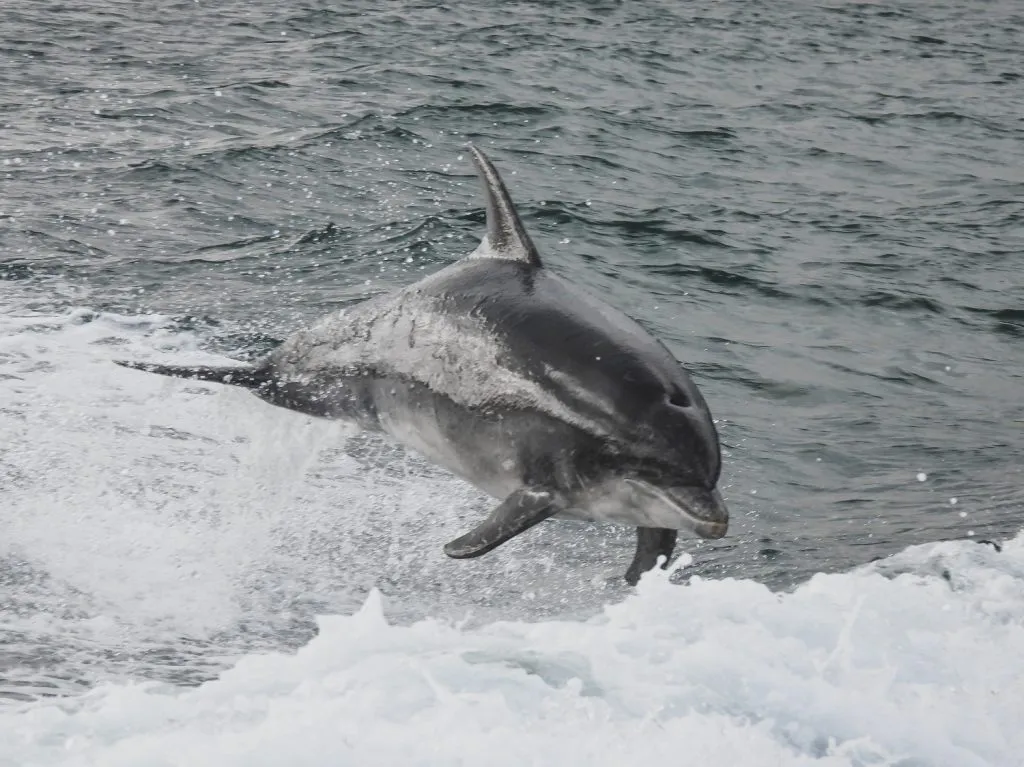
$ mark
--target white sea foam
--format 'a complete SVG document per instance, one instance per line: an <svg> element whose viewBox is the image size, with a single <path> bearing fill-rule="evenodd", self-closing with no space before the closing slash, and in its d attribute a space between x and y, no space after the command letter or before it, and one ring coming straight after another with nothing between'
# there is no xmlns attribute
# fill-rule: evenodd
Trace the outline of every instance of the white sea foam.
<svg viewBox="0 0 1024 767"><path fill-rule="evenodd" d="M403 627L387 623L376 591L352 617L321 617L318 636L294 654L248 655L214 681L192 689L150 684L106 685L79 697L17 706L0 711L0 763L15 765L307 765L368 764L620 765L666 763L717 765L927 765L1011 767L1022 763L1024 704L1024 537L1017 537L1000 553L986 546L962 542L916 547L885 563L846 574L818 576L791 593L779 594L745 580L693 581L688 587L672 586L661 573L646 578L635 595L588 621L497 623L469 630L430 620Z"/></svg>

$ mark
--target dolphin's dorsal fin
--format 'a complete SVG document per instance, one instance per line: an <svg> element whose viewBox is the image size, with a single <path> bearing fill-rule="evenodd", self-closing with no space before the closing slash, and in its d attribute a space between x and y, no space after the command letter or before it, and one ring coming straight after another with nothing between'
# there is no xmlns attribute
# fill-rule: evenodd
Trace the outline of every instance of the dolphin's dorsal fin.
<svg viewBox="0 0 1024 767"><path fill-rule="evenodd" d="M486 214L487 232L479 247L472 255L481 258L495 258L523 262L538 267L542 266L538 252L527 233L497 169L480 149L471 144L469 148L478 174L484 186L487 210Z"/></svg>

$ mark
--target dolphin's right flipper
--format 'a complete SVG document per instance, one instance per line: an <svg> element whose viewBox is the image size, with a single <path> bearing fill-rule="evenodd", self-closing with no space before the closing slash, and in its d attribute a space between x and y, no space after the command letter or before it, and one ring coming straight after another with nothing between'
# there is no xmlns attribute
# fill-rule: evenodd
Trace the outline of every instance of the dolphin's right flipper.
<svg viewBox="0 0 1024 767"><path fill-rule="evenodd" d="M553 493L545 489L523 488L512 493L479 525L468 533L446 544L444 549L447 556L458 559L478 557L485 554L561 510Z"/></svg>
<svg viewBox="0 0 1024 767"><path fill-rule="evenodd" d="M670 558L675 548L678 532L673 529L637 527L637 546L634 558L625 575L625 580L631 585L637 585L642 574L652 569L660 556L666 557L661 569L666 569Z"/></svg>

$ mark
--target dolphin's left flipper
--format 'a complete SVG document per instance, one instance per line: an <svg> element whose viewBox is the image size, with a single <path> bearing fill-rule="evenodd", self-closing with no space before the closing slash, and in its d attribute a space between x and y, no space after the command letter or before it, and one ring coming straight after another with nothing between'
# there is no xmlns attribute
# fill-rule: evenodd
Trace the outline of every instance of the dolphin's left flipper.
<svg viewBox="0 0 1024 767"><path fill-rule="evenodd" d="M561 510L553 493L545 489L523 488L512 493L479 525L471 531L445 545L444 549L447 556L458 559L478 557L485 554Z"/></svg>
<svg viewBox="0 0 1024 767"><path fill-rule="evenodd" d="M631 585L636 585L642 574L652 569L660 556L666 557L661 569L666 569L670 558L675 548L678 532L673 529L637 527L637 546L634 558L625 575L625 580Z"/></svg>

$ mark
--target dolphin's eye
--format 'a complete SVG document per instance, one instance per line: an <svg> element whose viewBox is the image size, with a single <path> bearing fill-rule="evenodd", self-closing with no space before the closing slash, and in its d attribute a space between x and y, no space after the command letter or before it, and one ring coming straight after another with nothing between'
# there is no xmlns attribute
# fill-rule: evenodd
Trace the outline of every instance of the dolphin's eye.
<svg viewBox="0 0 1024 767"><path fill-rule="evenodd" d="M668 394L668 403L673 406L680 408L686 408L690 407L692 403L685 393L678 391Z"/></svg>

